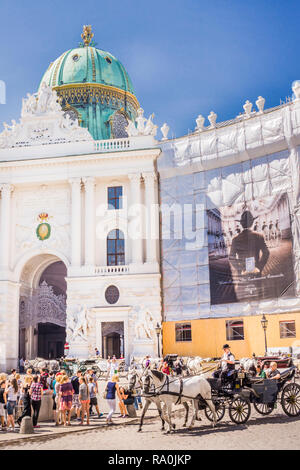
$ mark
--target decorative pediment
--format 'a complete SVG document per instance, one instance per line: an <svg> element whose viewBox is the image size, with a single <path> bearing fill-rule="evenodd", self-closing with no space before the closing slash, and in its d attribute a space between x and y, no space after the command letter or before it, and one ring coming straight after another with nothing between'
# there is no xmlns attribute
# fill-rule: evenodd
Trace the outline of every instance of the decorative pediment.
<svg viewBox="0 0 300 470"><path fill-rule="evenodd" d="M38 145L89 141L94 140L87 129L80 127L77 119L71 119L70 115L62 110L56 91L43 82L38 93L32 95L28 94L26 99L23 99L21 117L19 124L13 119L11 126L4 122L4 130L0 135L0 148L6 148L25 147Z"/></svg>

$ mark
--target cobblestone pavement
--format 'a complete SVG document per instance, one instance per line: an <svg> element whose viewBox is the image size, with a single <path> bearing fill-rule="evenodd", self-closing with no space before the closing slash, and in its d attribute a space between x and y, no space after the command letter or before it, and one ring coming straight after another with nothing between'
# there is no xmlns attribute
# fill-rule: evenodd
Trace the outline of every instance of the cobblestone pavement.
<svg viewBox="0 0 300 470"><path fill-rule="evenodd" d="M77 425L76 421L72 421L72 426L68 428L62 427L55 427L53 423L39 423L41 428L35 431L34 435L20 435L16 433L0 433L0 451L5 449L38 450L63 450L67 449L98 450L140 450L144 449L167 450L246 449L300 449L300 418L290 418L285 415L280 405L268 416L261 416L252 408L250 418L246 425L236 425L230 421L227 410L222 421L214 428L201 411L202 421L196 421L193 430L183 429L183 410L181 406L176 407L174 421L176 425L176 432L170 435L161 432L161 424L154 404L148 410L142 433L137 432L139 418L125 419L117 418L118 412L113 419L115 424L111 426L105 425L105 417L108 410L107 404L102 395L105 385L105 381L100 379L98 400L100 409L104 414L104 418L99 419L91 418L91 427L82 427ZM142 414L139 409L138 417ZM121 382L126 382L123 377Z"/></svg>
<svg viewBox="0 0 300 470"><path fill-rule="evenodd" d="M168 435L161 432L159 419L150 419L145 422L142 433L137 432L138 427L136 423L116 424L112 426L100 426L96 429L88 430L74 431L59 435L35 437L31 442L25 439L1 445L0 449L27 450L64 450L69 449L92 450L139 450L144 449L167 450L179 450L230 449L300 449L300 418L296 419L289 418L280 410L275 410L272 415L264 417L253 412L246 425L236 425L230 422L227 415L214 429L204 416L201 422L197 421L193 430L188 430L182 427L183 421L180 411L176 412L175 422L177 427L175 433Z"/></svg>

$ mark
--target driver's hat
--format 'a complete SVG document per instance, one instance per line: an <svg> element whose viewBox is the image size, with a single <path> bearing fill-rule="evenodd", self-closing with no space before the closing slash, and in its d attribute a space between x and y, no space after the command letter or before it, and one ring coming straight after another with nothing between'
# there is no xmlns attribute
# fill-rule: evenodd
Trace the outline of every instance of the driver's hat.
<svg viewBox="0 0 300 470"><path fill-rule="evenodd" d="M229 348L231 347L227 344L224 344L223 347L223 349Z"/></svg>

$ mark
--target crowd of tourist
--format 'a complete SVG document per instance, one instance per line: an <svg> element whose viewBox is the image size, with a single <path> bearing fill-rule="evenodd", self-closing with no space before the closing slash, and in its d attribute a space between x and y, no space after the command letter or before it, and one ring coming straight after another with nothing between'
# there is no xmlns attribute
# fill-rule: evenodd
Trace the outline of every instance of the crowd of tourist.
<svg viewBox="0 0 300 470"><path fill-rule="evenodd" d="M92 368L84 372L78 371L70 378L64 369L56 373L50 372L46 369L41 369L39 374L33 374L32 369L27 369L25 375L20 375L14 368L9 375L0 373L0 415L2 431L16 431L16 424L21 425L22 419L26 416L32 417L33 428L39 428L38 422L43 394L52 395L53 420L56 426L71 426L71 417L78 421L78 425L90 425L90 416L94 414L93 418L99 419L103 417L104 413L100 412L97 395L99 395L98 380ZM141 397L132 397L130 392L123 386L119 386L118 363L116 359L112 358L109 363L106 379L107 382L103 396L107 401L109 412L106 419L107 424L112 424L112 416L115 412L118 398L119 402L120 417L124 418L128 417L127 406L134 405L136 409L141 406Z"/></svg>

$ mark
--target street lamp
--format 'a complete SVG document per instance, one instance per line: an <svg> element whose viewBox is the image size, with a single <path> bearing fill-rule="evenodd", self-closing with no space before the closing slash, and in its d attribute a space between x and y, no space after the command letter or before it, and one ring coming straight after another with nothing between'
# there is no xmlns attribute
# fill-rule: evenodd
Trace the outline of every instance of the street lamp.
<svg viewBox="0 0 300 470"><path fill-rule="evenodd" d="M261 324L264 331L265 343L265 355L267 355L267 341L266 332L268 324L268 321L264 314L263 315L263 316L261 320Z"/></svg>
<svg viewBox="0 0 300 470"><path fill-rule="evenodd" d="M155 328L155 329L157 336L158 352L158 357L160 357L160 342L159 340L161 332L161 327L158 322L157 325Z"/></svg>

